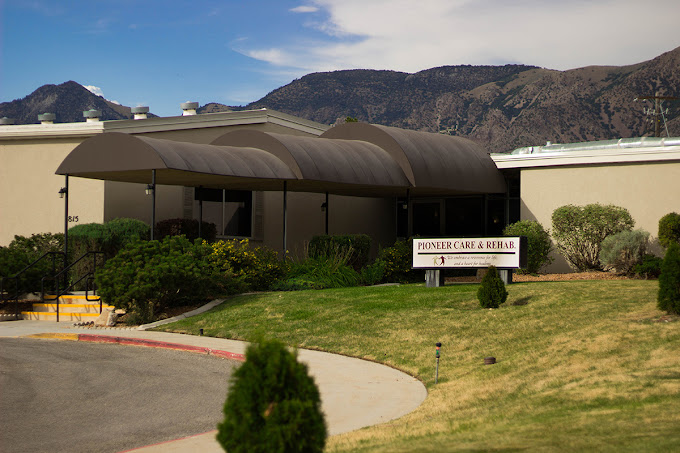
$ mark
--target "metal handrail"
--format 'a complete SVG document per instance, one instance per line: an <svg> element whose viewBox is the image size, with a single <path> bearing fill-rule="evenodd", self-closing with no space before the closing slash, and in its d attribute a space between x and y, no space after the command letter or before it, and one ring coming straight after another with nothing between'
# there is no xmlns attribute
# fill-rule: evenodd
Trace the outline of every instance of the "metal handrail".
<svg viewBox="0 0 680 453"><path fill-rule="evenodd" d="M100 297L93 299L89 299L89 289L87 283L91 278L94 282L93 277L96 272L97 266L97 255L104 255L104 252L98 251L88 251L68 266L58 273L52 276L43 277L41 281L41 297L43 301L56 301L56 321L59 322L59 298L64 295L70 292L77 284L86 279L86 300L91 301L100 301L100 314L102 311L102 302ZM93 270L86 273L61 290L59 290L58 285L59 278L63 275L67 275L70 269L88 256L92 256L93 260ZM45 298L45 280L54 279L56 291L53 298ZM96 284L93 289L93 290L96 295Z"/></svg>
<svg viewBox="0 0 680 453"><path fill-rule="evenodd" d="M48 256L52 256L52 273L56 275L56 271L55 256L60 255L63 262L65 257L64 252L58 251L50 251L52 252L47 252L29 264L12 276L0 278L0 300L4 302L14 300L15 304L15 319L18 319L18 307L19 291L18 278L23 274L36 265L46 257ZM5 280L14 280L14 296L5 298ZM43 283L41 279L41 292L43 289ZM7 294L9 297L9 290Z"/></svg>

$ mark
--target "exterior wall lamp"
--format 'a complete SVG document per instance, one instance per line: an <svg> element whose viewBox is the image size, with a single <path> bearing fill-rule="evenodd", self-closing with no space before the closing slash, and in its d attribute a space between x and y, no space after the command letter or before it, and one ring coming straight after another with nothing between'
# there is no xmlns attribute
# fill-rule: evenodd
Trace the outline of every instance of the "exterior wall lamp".
<svg viewBox="0 0 680 453"><path fill-rule="evenodd" d="M328 203L327 202L323 202L321 205L321 210L322 212L326 212L328 205Z"/></svg>
<svg viewBox="0 0 680 453"><path fill-rule="evenodd" d="M155 185L153 184L148 184L145 189L146 196L147 195L151 195L154 193L155 189Z"/></svg>
<svg viewBox="0 0 680 453"><path fill-rule="evenodd" d="M68 193L68 189L66 187L62 187L58 192L59 196L59 198L63 199L66 195Z"/></svg>

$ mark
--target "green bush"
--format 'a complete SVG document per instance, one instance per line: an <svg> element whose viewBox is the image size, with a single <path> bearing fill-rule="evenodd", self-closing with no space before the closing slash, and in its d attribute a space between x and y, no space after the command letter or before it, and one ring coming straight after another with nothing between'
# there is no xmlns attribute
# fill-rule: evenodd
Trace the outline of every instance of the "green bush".
<svg viewBox="0 0 680 453"><path fill-rule="evenodd" d="M383 281L404 283L424 281L424 271L420 269L412 269L413 257L413 245L412 238L408 240L397 240L393 246L385 248L379 250L377 258L385 262L385 268Z"/></svg>
<svg viewBox="0 0 680 453"><path fill-rule="evenodd" d="M247 239L240 240L235 239L231 240L221 240L211 244L212 252L206 259L218 269L225 272L232 272L243 280L249 290L268 290L286 274L287 267L286 263L278 259L278 254L273 250L266 247L251 247Z"/></svg>
<svg viewBox="0 0 680 453"><path fill-rule="evenodd" d="M29 237L16 235L11 243L6 247L0 247L0 277L11 277L48 252L63 252L63 234L41 233L43 234L34 234ZM46 257L19 277L16 281L19 295L31 292L39 292L41 288L41 279L45 276L53 274L53 257ZM10 295L14 297L15 285L14 279L5 279L4 288ZM63 269L63 260L62 256L56 256L54 264L55 273Z"/></svg>
<svg viewBox="0 0 680 453"><path fill-rule="evenodd" d="M636 265L641 264L647 248L649 237L649 233L643 230L634 230L632 231L625 231L606 237L602 242L600 254L600 261L604 269L615 271L622 274L632 274Z"/></svg>
<svg viewBox="0 0 680 453"><path fill-rule="evenodd" d="M669 313L680 315L680 244L675 243L671 243L667 250L661 266L661 273L659 277L658 308Z"/></svg>
<svg viewBox="0 0 680 453"><path fill-rule="evenodd" d="M499 275L495 266L490 266L482 281L477 293L477 297L482 308L497 308L507 300L508 293L502 280Z"/></svg>
<svg viewBox="0 0 680 453"><path fill-rule="evenodd" d="M334 255L311 257L298 261L294 261L290 265L286 279L278 284L274 289L281 290L319 289L349 287L358 286L360 282L361 277L352 267L347 264L352 250L342 251L338 250Z"/></svg>
<svg viewBox="0 0 680 453"><path fill-rule="evenodd" d="M634 221L628 211L624 208L611 205L590 204L583 207L568 205L557 208L552 215L552 229L557 248L572 268L579 271L601 270L599 255L602 242L607 236L632 229L634 225Z"/></svg>
<svg viewBox="0 0 680 453"><path fill-rule="evenodd" d="M199 238L199 224L197 219L175 218L173 219L167 219L156 223L154 231L154 239L161 240L168 236L174 236L185 235L191 242ZM217 228L215 224L203 221L201 224L201 238L209 242L214 242L217 234Z"/></svg>
<svg viewBox="0 0 680 453"><path fill-rule="evenodd" d="M361 270L361 276L364 283L368 285L373 285L377 284L381 282L384 276L385 272L386 264L383 260L378 259L370 265L368 265Z"/></svg>
<svg viewBox="0 0 680 453"><path fill-rule="evenodd" d="M526 236L528 245L527 256L527 269L517 269L517 273L524 273L535 274L539 272L541 268L552 263L555 260L550 255L552 248L552 243L549 232L544 229L540 223L534 220L523 220L507 226L503 232L503 236Z"/></svg>
<svg viewBox="0 0 680 453"><path fill-rule="evenodd" d="M680 243L680 214L673 212L664 216L659 220L658 235L659 242L664 248L668 248L673 243Z"/></svg>
<svg viewBox="0 0 680 453"><path fill-rule="evenodd" d="M335 254L339 251L345 253L351 250L352 252L347 264L351 266L356 270L360 270L367 265L371 246L371 240L370 236L363 234L351 234L349 235L322 235L314 236L310 242L308 253L309 257L314 258L325 256L331 256Z"/></svg>
<svg viewBox="0 0 680 453"><path fill-rule="evenodd" d="M641 262L634 267L635 274L642 278L648 279L649 278L658 278L661 272L662 259L652 254L645 254Z"/></svg>
<svg viewBox="0 0 680 453"><path fill-rule="evenodd" d="M321 406L320 394L313 378L309 376L306 365L299 363L295 353L289 352L281 342L271 340L249 345L246 354L246 361L234 373L223 411L226 418L218 426L217 440L225 450L231 453L270 452L322 452L326 443L327 430Z"/></svg>
<svg viewBox="0 0 680 453"><path fill-rule="evenodd" d="M215 297L238 292L241 288L239 280L229 273L219 272L204 258L213 251L210 247L197 241L193 244L182 236L170 236L161 241L137 241L127 245L98 272L95 278L102 299L107 303L131 313L136 324L149 322L168 308L208 300Z"/></svg>

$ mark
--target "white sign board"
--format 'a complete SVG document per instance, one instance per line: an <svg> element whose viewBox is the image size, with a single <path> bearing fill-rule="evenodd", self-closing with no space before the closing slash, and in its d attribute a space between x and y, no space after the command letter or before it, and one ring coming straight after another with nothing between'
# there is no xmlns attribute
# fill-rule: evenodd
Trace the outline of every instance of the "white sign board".
<svg viewBox="0 0 680 453"><path fill-rule="evenodd" d="M422 269L463 268L483 268L491 266L504 269L510 269L526 267L526 237L482 237L478 238L413 238L413 268Z"/></svg>

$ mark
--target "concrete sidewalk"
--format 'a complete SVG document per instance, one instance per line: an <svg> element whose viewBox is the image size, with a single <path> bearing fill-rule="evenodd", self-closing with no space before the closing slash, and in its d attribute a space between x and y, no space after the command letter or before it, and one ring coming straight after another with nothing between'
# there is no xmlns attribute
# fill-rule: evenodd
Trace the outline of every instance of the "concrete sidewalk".
<svg viewBox="0 0 680 453"><path fill-rule="evenodd" d="M427 395L426 389L420 381L406 374L386 366L371 362L328 353L301 349L298 353L299 361L306 363L319 388L330 436L385 422L398 418L416 409L424 400ZM141 346L164 347L183 346L182 348L196 352L213 351L224 356L244 354L247 344L243 342L208 337L145 331L113 329L91 329L75 328L69 323L60 323L45 321L0 321L0 337L19 337L31 335L76 340L82 337L83 341L114 341ZM136 449L135 452L223 452L215 438L215 431Z"/></svg>

